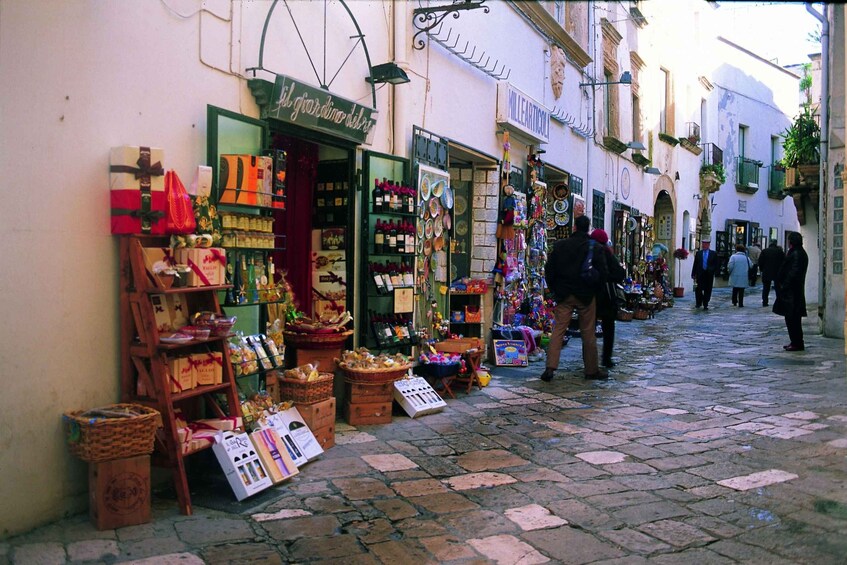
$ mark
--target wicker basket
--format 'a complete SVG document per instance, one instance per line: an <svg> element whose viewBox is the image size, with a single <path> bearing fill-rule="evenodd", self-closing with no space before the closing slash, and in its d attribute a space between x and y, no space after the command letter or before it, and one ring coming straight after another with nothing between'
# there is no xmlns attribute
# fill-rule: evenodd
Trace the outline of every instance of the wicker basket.
<svg viewBox="0 0 847 565"><path fill-rule="evenodd" d="M278 380L280 391L280 398L283 400L290 400L297 404L314 404L328 399L332 396L334 381L334 374L330 373L320 373L319 379L311 381L296 379L280 378Z"/></svg>
<svg viewBox="0 0 847 565"><path fill-rule="evenodd" d="M367 384L371 383L375 384L394 381L403 377L412 365L408 364L395 368L372 369L368 370L350 369L339 364L339 368L344 374L346 382L357 384Z"/></svg>
<svg viewBox="0 0 847 565"><path fill-rule="evenodd" d="M619 309L617 313L617 320L620 321L628 322L632 321L634 313L631 311L623 309Z"/></svg>
<svg viewBox="0 0 847 565"><path fill-rule="evenodd" d="M142 405L132 404L112 404L99 409L117 412L131 410L142 415L125 418L98 418L81 416L88 411L77 411L65 413L64 419L67 423L67 439L71 453L86 462L99 462L148 454L154 450L155 433L160 421L160 413L156 410Z"/></svg>
<svg viewBox="0 0 847 565"><path fill-rule="evenodd" d="M641 308L639 308L634 312L633 317L634 319L639 320L647 320L649 317L650 313L647 309Z"/></svg>
<svg viewBox="0 0 847 565"><path fill-rule="evenodd" d="M353 334L352 330L338 333L325 333L311 334L286 331L283 332L285 344L302 349L337 349L342 347L349 336Z"/></svg>

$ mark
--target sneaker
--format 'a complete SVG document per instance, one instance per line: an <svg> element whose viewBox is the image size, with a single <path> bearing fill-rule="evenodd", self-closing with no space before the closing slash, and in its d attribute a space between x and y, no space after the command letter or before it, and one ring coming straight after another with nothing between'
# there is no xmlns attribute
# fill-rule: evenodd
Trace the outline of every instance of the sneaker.
<svg viewBox="0 0 847 565"><path fill-rule="evenodd" d="M555 372L555 370L547 367L540 377L541 380L547 382L551 381L553 379Z"/></svg>
<svg viewBox="0 0 847 565"><path fill-rule="evenodd" d="M598 370L598 372L591 374L586 374L585 377L586 380L605 380L609 378L608 372Z"/></svg>

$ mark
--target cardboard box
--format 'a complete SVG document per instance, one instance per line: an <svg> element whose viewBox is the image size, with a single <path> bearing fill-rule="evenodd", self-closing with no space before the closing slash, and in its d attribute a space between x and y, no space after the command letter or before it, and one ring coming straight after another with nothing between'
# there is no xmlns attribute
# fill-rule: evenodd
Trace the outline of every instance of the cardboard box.
<svg viewBox="0 0 847 565"><path fill-rule="evenodd" d="M313 432L318 442L324 450L331 448L335 445L335 423L320 428L314 429Z"/></svg>
<svg viewBox="0 0 847 565"><path fill-rule="evenodd" d="M272 415L267 419L271 426L284 438L285 435L289 435L299 449L302 454L307 460L311 460L322 454L323 450L316 440L312 432L298 412L297 408L292 407L287 410L281 411Z"/></svg>
<svg viewBox="0 0 847 565"><path fill-rule="evenodd" d="M279 483L297 474L298 468L291 458L282 440L273 428L265 428L254 431L250 436L259 456L274 484Z"/></svg>
<svg viewBox="0 0 847 565"><path fill-rule="evenodd" d="M174 331L188 324L188 316L187 307L183 297L179 294L153 294L151 297L151 303L153 308L154 318L159 333L166 333Z"/></svg>
<svg viewBox="0 0 847 565"><path fill-rule="evenodd" d="M310 349L294 348L290 350L294 352L294 366L301 366L307 364L317 364L319 372L335 372L337 365L335 360L341 357L342 348L328 349Z"/></svg>
<svg viewBox="0 0 847 565"><path fill-rule="evenodd" d="M438 412L442 410L446 407L446 403L425 379L421 377L415 377L415 378L403 379L393 382L393 392L394 398L401 406L411 418L422 415Z"/></svg>
<svg viewBox="0 0 847 565"><path fill-rule="evenodd" d="M113 147L110 152L110 184L111 228L112 234L164 234L166 226L166 198L164 187L163 150L159 148L138 146Z"/></svg>
<svg viewBox="0 0 847 565"><path fill-rule="evenodd" d="M333 397L317 403L305 405L295 404L296 407L301 417L308 427L314 431L317 429L326 427L334 424L336 419L336 399Z"/></svg>
<svg viewBox="0 0 847 565"><path fill-rule="evenodd" d="M201 353L191 354L189 358L195 369L196 383L198 386L220 384L222 383L222 369L223 357L220 352L210 352L206 353Z"/></svg>
<svg viewBox="0 0 847 565"><path fill-rule="evenodd" d="M357 404L346 402L344 410L345 416L345 420L351 425L383 424L392 422L392 401L387 402L367 403L361 403Z"/></svg>
<svg viewBox="0 0 847 565"><path fill-rule="evenodd" d="M393 382L388 382L384 383L365 384L353 383L345 383L347 401L354 404L367 403L378 403L391 402L394 395L394 389Z"/></svg>
<svg viewBox="0 0 847 565"><path fill-rule="evenodd" d="M190 270L186 286L193 287L216 285L221 285L225 283L226 267L226 250L222 248L180 248L175 250L175 258L177 263L189 265Z"/></svg>
<svg viewBox="0 0 847 565"><path fill-rule="evenodd" d="M218 440L212 447L215 454L238 501L240 501L273 485L272 481L258 456L255 447L248 434L229 431L218 436Z"/></svg>
<svg viewBox="0 0 847 565"><path fill-rule="evenodd" d="M231 155L225 154L220 156L220 164L218 172L218 184L220 191L219 203L226 204L257 205L257 188L258 164L257 157L249 155Z"/></svg>
<svg viewBox="0 0 847 565"><path fill-rule="evenodd" d="M194 366L191 362L190 358L186 356L181 356L177 357L169 357L168 362L169 378L171 386L171 392L177 394L195 388L196 384L196 376Z"/></svg>
<svg viewBox="0 0 847 565"><path fill-rule="evenodd" d="M265 207L272 207L273 203L273 186L274 182L273 165L273 157L261 156L257 158L257 205Z"/></svg>
<svg viewBox="0 0 847 565"><path fill-rule="evenodd" d="M151 518L150 459L149 454L134 457L89 464L89 516L94 526L99 530L107 530L150 522Z"/></svg>
<svg viewBox="0 0 847 565"><path fill-rule="evenodd" d="M333 300L337 302L342 302L346 301L347 292L346 275L346 271L336 270L323 270L312 272L312 287L314 291L320 294L321 299L328 300Z"/></svg>

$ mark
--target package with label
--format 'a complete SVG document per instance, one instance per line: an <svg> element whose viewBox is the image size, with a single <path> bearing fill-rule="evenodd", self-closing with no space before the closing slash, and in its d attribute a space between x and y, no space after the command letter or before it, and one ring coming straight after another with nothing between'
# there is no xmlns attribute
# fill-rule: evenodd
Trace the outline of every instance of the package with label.
<svg viewBox="0 0 847 565"><path fill-rule="evenodd" d="M161 333L174 331L186 325L188 321L187 307L182 296L178 294L153 294L151 297L151 303L153 308L157 331Z"/></svg>
<svg viewBox="0 0 847 565"><path fill-rule="evenodd" d="M298 469L291 458L282 440L275 430L271 428L265 428L254 431L250 436L258 454L274 483L279 483L298 473Z"/></svg>
<svg viewBox="0 0 847 565"><path fill-rule="evenodd" d="M195 369L197 385L212 385L222 383L222 367L223 357L220 352L208 352L206 353L199 353L191 354L190 358Z"/></svg>
<svg viewBox="0 0 847 565"><path fill-rule="evenodd" d="M314 435L306 424L296 408L292 406L291 408L268 416L267 421L270 426L274 428L281 437L288 435L292 438L302 455L300 456L307 460L311 460L322 454L323 450L318 443ZM301 465L295 457L295 462L299 466Z"/></svg>
<svg viewBox="0 0 847 565"><path fill-rule="evenodd" d="M192 287L215 285L221 285L225 283L226 265L226 250L222 248L178 248L174 253L177 263L187 265L190 270L188 276L187 286Z"/></svg>
<svg viewBox="0 0 847 565"><path fill-rule="evenodd" d="M258 164L257 157L249 155L231 155L225 154L220 156L220 164L218 172L219 203L226 204L257 205L257 186Z"/></svg>
<svg viewBox="0 0 847 565"><path fill-rule="evenodd" d="M255 159L257 159L257 199L256 203L258 206L271 207L273 203L273 187L274 183L273 162L273 157L260 156Z"/></svg>
<svg viewBox="0 0 847 565"><path fill-rule="evenodd" d="M196 378L193 364L188 356L179 356L177 357L168 357L168 364L169 378L172 393L178 393L193 389L196 385Z"/></svg>
<svg viewBox="0 0 847 565"><path fill-rule="evenodd" d="M262 463L248 434L238 432L229 431L221 432L212 448L219 462L236 497L239 501L274 485Z"/></svg>
<svg viewBox="0 0 847 565"><path fill-rule="evenodd" d="M140 146L122 146L112 148L110 152L110 186L111 230L113 234L164 234L166 229L166 209L167 203L164 185L163 150L159 148Z"/></svg>

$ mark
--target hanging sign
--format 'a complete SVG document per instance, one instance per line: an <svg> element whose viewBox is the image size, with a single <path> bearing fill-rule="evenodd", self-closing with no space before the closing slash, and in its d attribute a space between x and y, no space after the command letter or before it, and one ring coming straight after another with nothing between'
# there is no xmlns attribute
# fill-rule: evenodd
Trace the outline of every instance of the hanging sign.
<svg viewBox="0 0 847 565"><path fill-rule="evenodd" d="M359 143L370 144L372 138L378 112L373 108L361 105L332 93L306 84L284 75L276 75L270 103L264 109L263 118L273 118L310 129L320 131Z"/></svg>
<svg viewBox="0 0 847 565"><path fill-rule="evenodd" d="M548 143L549 137L550 113L545 107L507 82L502 81L497 84L497 123L525 136L538 143Z"/></svg>

